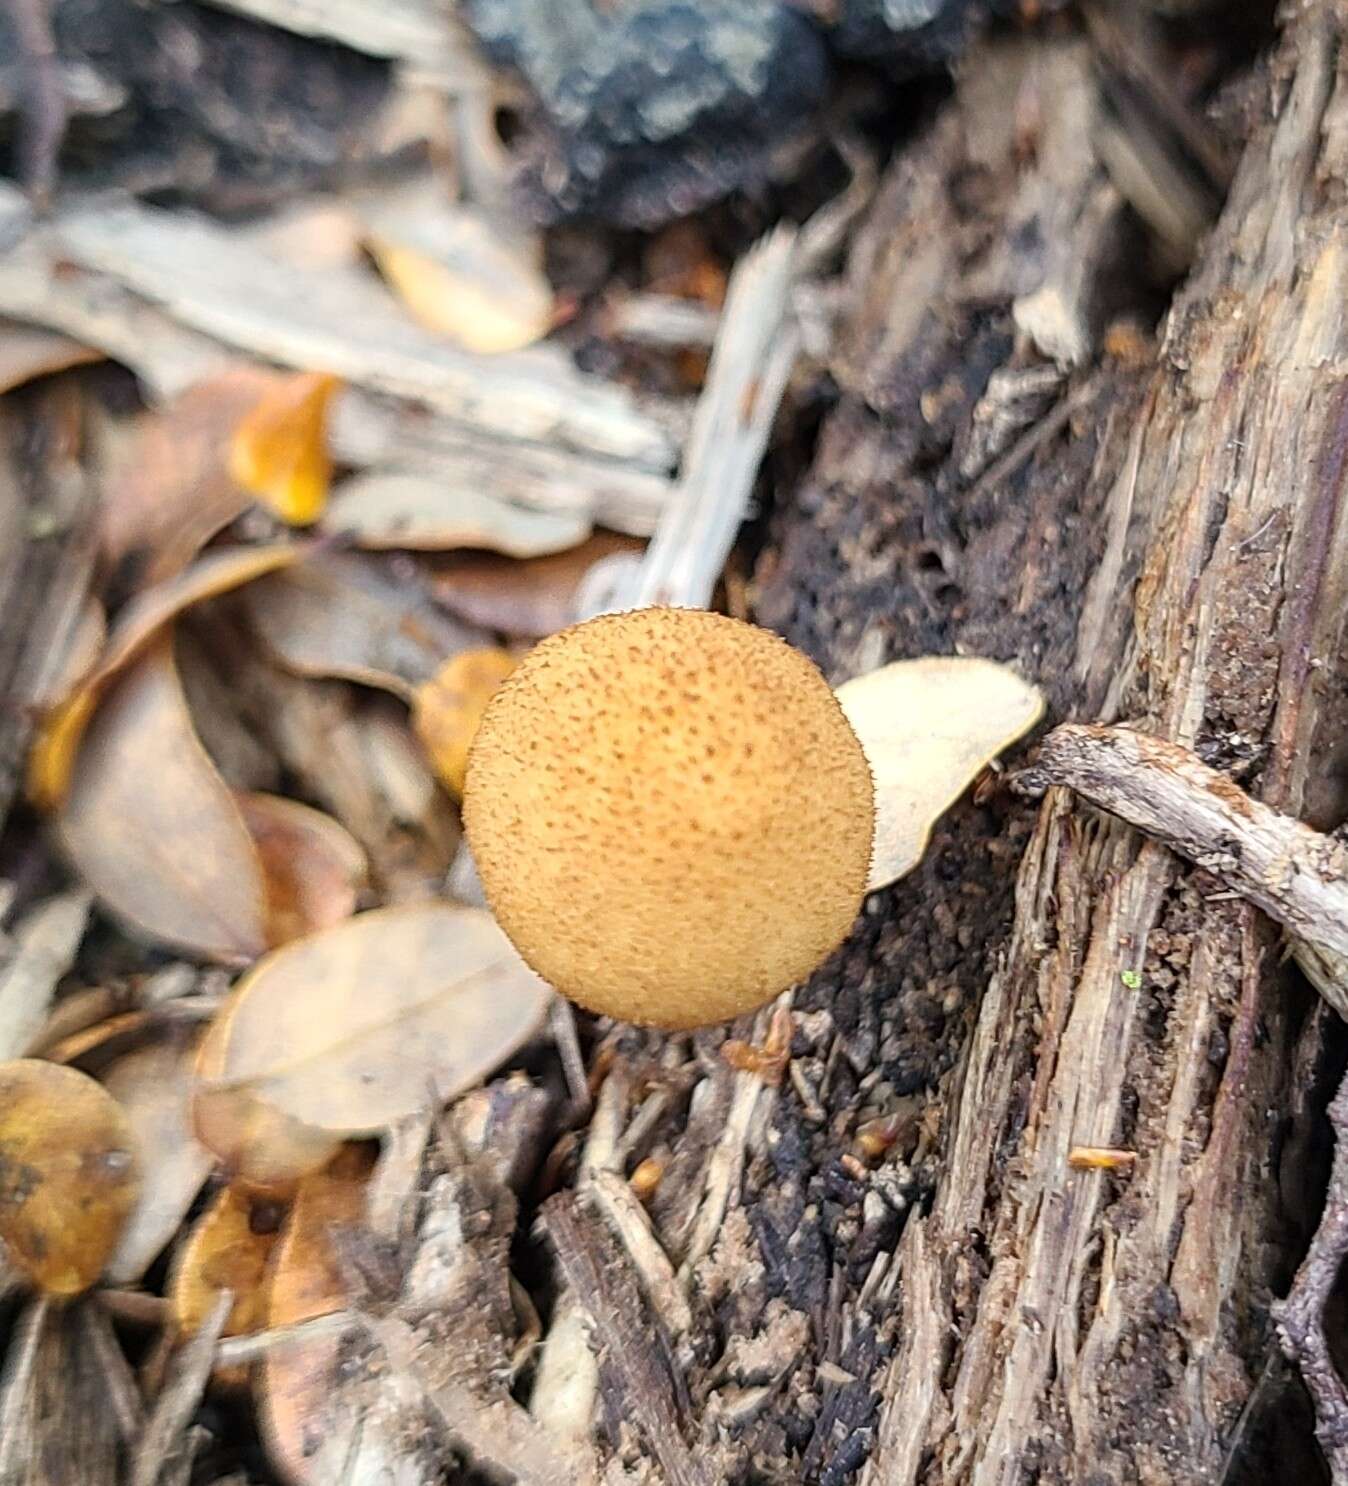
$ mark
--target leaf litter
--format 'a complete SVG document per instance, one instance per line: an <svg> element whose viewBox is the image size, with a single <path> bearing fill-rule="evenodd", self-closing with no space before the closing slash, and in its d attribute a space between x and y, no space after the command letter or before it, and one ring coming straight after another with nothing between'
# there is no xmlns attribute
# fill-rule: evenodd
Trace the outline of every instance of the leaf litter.
<svg viewBox="0 0 1348 1486"><path fill-rule="evenodd" d="M278 1329L399 1296L362 1342L384 1359L350 1385L350 1348L339 1337L263 1345L254 1404L277 1472L306 1484L342 1448L365 1433L371 1465L439 1480L440 1461L402 1458L410 1423L436 1418L473 1457L530 1480L587 1479L590 1416L570 1421L565 1449L499 1391L511 1361L510 1252L517 1202L561 1118L556 1090L534 1068L493 1079L541 1031L556 1001L484 911L444 897L473 872L458 835L456 802L476 725L519 650L622 594L595 567L653 580L643 543L591 528L595 516L647 533L663 508L699 490L712 511L728 467L718 440L693 440L680 486L669 475L688 402L635 403L619 383L578 377L560 343L525 351L562 320L535 233L422 177L408 189L305 202L235 229L128 204L115 222L75 211L68 235L87 289L131 305L151 386L186 388L135 420L108 418L109 475L100 494L98 576L30 758L30 785L81 883L59 922L61 952L48 970L25 961L14 983L37 988L13 1049L76 1060L99 1076L28 1060L39 1101L46 1194L56 1200L69 1162L102 1133L134 1151L140 1179L106 1198L91 1241L58 1274L28 1241L33 1279L55 1294L97 1283L161 1288L166 1252L172 1330L184 1338L134 1456L136 1480L189 1460L201 1426L189 1424L215 1360L215 1333ZM1043 710L1038 694L992 663L945 658L903 662L838 688L876 776L879 817L872 887L912 869L935 819ZM193 971L170 1020L118 978L145 957L100 926L86 936L87 890L138 939L245 973L221 1005L226 970ZM731 294L708 249L687 284L648 265L652 286L727 305L716 332L724 347L783 307ZM344 407L381 406L399 437L342 464L329 445L329 408L339 385L328 363L351 378ZM773 416L759 382L785 383L797 349L789 325L743 373L721 414ZM408 1215L395 1244L367 1212L410 1119L437 1133L377 1203ZM43 375L100 353L43 329L12 347L18 376ZM666 511L660 530L686 533L672 570L712 592L724 560ZM615 1044L602 1043L585 1086L585 1036L566 1023L575 1108L604 1089ZM183 691L174 634L185 629L214 684L208 728L203 686ZM370 321L350 334L326 304L358 281ZM618 1128L589 1130L586 1161L611 1165ZM204 340L200 325L291 370L287 373ZM298 304L292 269L314 275L318 319ZM18 1115L0 1130L0 1156L33 1137ZM277 522L319 528L317 545L277 539ZM740 451L732 483L746 491L761 451ZM565 1133L545 1180L565 1180L573 1134ZM427 1370L405 1345L429 1316ZM202 262L237 264L222 297ZM63 1104L47 1086L57 1077L84 1080ZM637 493L643 516L631 526L613 514ZM357 256L362 239L400 305ZM209 368L206 376L151 375L171 365ZM643 1119L670 1102L655 1089ZM660 1150L633 1170L666 1167Z"/></svg>

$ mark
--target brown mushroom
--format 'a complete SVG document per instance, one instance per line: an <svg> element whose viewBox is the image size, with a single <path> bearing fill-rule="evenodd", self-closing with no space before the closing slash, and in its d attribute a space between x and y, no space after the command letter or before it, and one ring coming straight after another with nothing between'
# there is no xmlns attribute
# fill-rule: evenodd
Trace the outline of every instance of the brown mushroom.
<svg viewBox="0 0 1348 1486"><path fill-rule="evenodd" d="M821 672L773 633L707 611L658 608L603 616L554 635L533 650L489 704L469 758L464 807L466 830L488 900L524 959L558 990L583 1006L624 1020L673 1028L707 1024L751 1010L810 973L851 928L866 887L874 827L873 778L860 744Z"/></svg>

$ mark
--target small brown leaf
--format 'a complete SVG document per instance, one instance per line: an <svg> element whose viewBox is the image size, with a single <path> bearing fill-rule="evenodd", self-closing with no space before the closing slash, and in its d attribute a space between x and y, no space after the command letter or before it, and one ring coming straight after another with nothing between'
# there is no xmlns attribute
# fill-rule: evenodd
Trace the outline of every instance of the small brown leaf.
<svg viewBox="0 0 1348 1486"><path fill-rule="evenodd" d="M516 665L516 659L503 649L471 650L450 659L435 677L417 690L413 708L413 726L444 782L460 797L463 793L469 750L489 700Z"/></svg>
<svg viewBox="0 0 1348 1486"><path fill-rule="evenodd" d="M259 1329L266 1321L268 1262L279 1237L280 1212L274 1202L230 1185L220 1190L193 1226L174 1259L168 1290L174 1324L184 1338L196 1332L214 1309L221 1291L229 1290L234 1296L222 1335L243 1335Z"/></svg>
<svg viewBox="0 0 1348 1486"><path fill-rule="evenodd" d="M430 582L439 602L468 622L521 638L543 638L577 621L577 592L593 565L614 555L639 556L646 545L637 539L599 530L579 545L547 556L522 560L488 552L465 552L446 557L435 566Z"/></svg>
<svg viewBox="0 0 1348 1486"><path fill-rule="evenodd" d="M410 701L417 685L431 678L447 657L473 645L486 644L487 637L444 615L413 583L394 583L375 559L349 554L318 554L302 566L249 586L239 597L259 638L285 668L303 676L345 678L386 689Z"/></svg>
<svg viewBox="0 0 1348 1486"><path fill-rule="evenodd" d="M45 1293L72 1296L90 1287L100 1275L136 1203L142 1182L132 1126L122 1108L97 1082L76 1070L37 1060L15 1060L0 1065L0 1232L12 1261Z"/></svg>
<svg viewBox="0 0 1348 1486"><path fill-rule="evenodd" d="M503 501L483 490L449 486L439 477L400 470L358 475L344 482L334 494L325 516L325 528L352 534L359 545L371 549L399 549L435 551L486 549L521 559L564 551L585 540L592 523L579 513L533 509Z"/></svg>
<svg viewBox="0 0 1348 1486"><path fill-rule="evenodd" d="M244 964L267 948L267 903L265 882L252 837L235 802L196 738L173 660L171 637L161 637L110 689L80 747L67 799L56 820L57 833L86 883L104 905L148 937L227 963Z"/></svg>
<svg viewBox="0 0 1348 1486"><path fill-rule="evenodd" d="M284 374L264 367L241 364L213 375L189 387L161 409L145 415L128 457L118 463L100 506L101 544L108 566L136 564L141 586L160 583L188 566L208 540L247 508L252 498L229 473L229 448L234 429L258 400L285 381Z"/></svg>
<svg viewBox="0 0 1348 1486"><path fill-rule="evenodd" d="M175 1234L209 1174L214 1158L195 1139L190 1124L190 1101L195 1045L179 1036L170 1035L124 1055L102 1074L102 1084L124 1110L141 1153L143 1176L141 1195L107 1266L108 1280L117 1285L135 1284Z"/></svg>
<svg viewBox="0 0 1348 1486"><path fill-rule="evenodd" d="M1005 666L980 658L932 656L896 662L851 680L837 689L836 696L861 743L875 779L876 830L868 892L901 878L920 861L935 823L993 758L1029 730L1044 712L1044 696Z"/></svg>
<svg viewBox="0 0 1348 1486"><path fill-rule="evenodd" d="M269 941L272 948L339 922L354 913L359 893L367 882L368 866L364 853L350 833L329 816L297 802L267 794L240 792L234 796L258 851L267 884Z"/></svg>
<svg viewBox="0 0 1348 1486"><path fill-rule="evenodd" d="M328 405L342 383L330 373L298 373L265 394L236 427L230 447L230 472L237 483L271 509L282 520L291 525L307 525L318 519L326 505L332 465L326 442L325 424Z"/></svg>
<svg viewBox="0 0 1348 1486"><path fill-rule="evenodd" d="M241 981L202 1044L200 1096L227 1108L231 1098L254 1100L316 1130L345 1136L376 1133L435 1099L447 1100L489 1074L538 1029L551 997L547 986L525 965L488 912L444 903L423 903L369 912L272 952Z"/></svg>

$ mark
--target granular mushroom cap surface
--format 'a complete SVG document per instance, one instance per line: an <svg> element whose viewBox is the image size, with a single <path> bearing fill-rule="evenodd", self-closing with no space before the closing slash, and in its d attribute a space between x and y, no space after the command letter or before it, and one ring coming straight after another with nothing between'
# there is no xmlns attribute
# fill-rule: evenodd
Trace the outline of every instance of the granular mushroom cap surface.
<svg viewBox="0 0 1348 1486"><path fill-rule="evenodd" d="M492 699L471 751L465 795L465 826L488 899L502 926L530 965L563 994L594 1011L667 1028L701 1025L745 1013L807 975L849 932L865 890L874 826L873 785L861 747L818 668L773 633L701 610L650 609L600 617L549 638L536 647Z"/></svg>

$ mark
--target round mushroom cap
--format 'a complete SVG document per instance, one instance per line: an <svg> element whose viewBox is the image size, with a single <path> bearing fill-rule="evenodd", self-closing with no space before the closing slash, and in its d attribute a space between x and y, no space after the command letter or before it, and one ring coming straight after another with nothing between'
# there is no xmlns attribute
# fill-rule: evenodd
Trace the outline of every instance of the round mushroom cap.
<svg viewBox="0 0 1348 1486"><path fill-rule="evenodd" d="M671 1028L698 1026L746 1013L808 975L848 934L865 892L874 830L873 779L860 745L824 677L809 659L769 632L708 611L656 608L599 617L540 642L493 696L470 752L464 800L465 829L488 900L507 935L538 974L579 1005L623 1020Z"/></svg>

